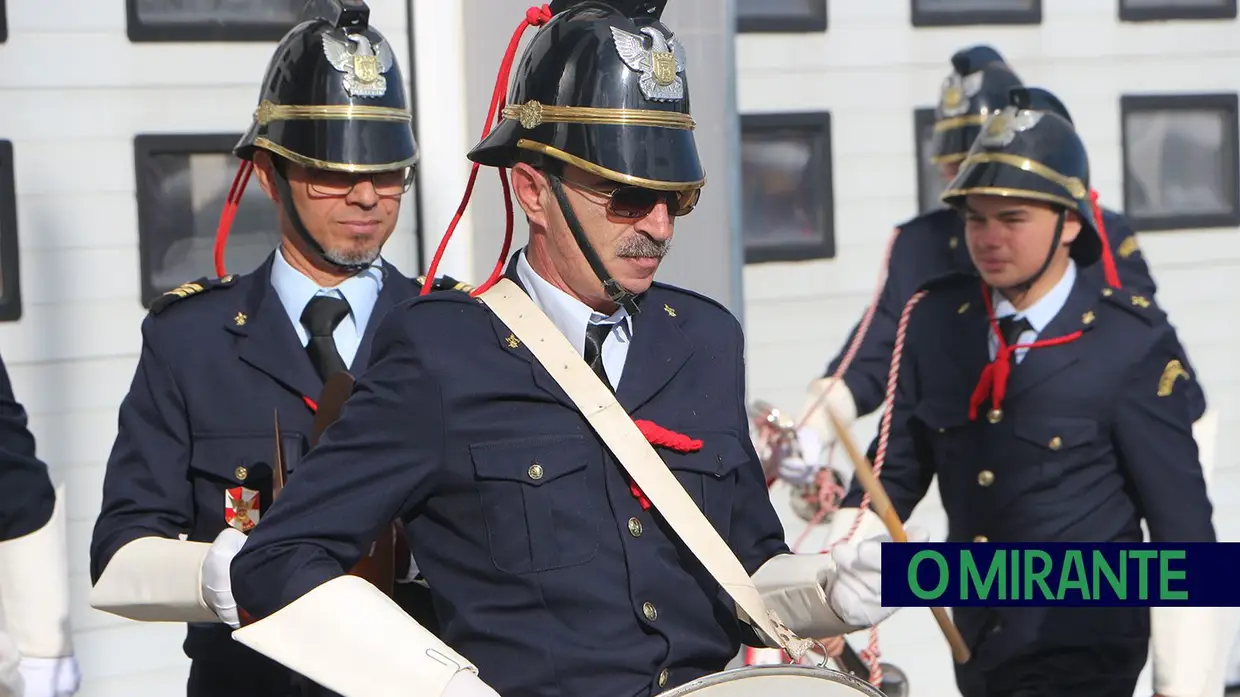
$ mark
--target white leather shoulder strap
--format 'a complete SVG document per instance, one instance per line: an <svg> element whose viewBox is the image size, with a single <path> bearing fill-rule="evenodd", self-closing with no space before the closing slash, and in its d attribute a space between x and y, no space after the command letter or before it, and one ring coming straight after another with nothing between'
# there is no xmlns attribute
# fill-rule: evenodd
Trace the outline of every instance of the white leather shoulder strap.
<svg viewBox="0 0 1240 697"><path fill-rule="evenodd" d="M569 396L618 460L684 543L741 608L760 628L793 656L799 658L813 642L796 637L773 612L769 611L752 581L737 558L660 458L613 394L599 379L553 323L516 284L504 277L479 297L533 354Z"/></svg>

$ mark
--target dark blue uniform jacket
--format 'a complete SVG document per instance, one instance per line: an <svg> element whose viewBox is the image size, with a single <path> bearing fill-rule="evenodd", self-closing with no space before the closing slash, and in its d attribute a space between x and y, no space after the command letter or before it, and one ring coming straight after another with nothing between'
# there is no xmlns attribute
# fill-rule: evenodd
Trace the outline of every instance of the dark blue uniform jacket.
<svg viewBox="0 0 1240 697"><path fill-rule="evenodd" d="M375 340L373 360L337 423L330 427L232 565L235 600L254 616L264 617L351 567L378 526L398 515L404 518L411 547L432 590L445 642L477 664L484 679L505 697L646 696L721 669L735 656L743 639L757 641L736 619L733 602L654 512L640 507L622 470L573 404L527 349L481 302L454 291L408 301L388 316ZM656 283L643 297L617 398L634 419L645 419L705 442L699 452L659 454L751 574L774 555L788 552L747 428L742 330L736 319L717 303L688 291Z"/></svg>
<svg viewBox="0 0 1240 697"><path fill-rule="evenodd" d="M16 399L4 363L0 359L0 541L15 539L39 530L50 520L55 505L55 494L46 465L36 457L35 439L29 430L26 411Z"/></svg>

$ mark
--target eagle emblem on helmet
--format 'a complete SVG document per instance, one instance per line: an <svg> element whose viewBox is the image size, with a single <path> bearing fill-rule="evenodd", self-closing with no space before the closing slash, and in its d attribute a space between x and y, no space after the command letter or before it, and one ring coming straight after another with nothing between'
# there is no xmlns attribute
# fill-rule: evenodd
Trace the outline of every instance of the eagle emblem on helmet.
<svg viewBox="0 0 1240 697"><path fill-rule="evenodd" d="M323 37L323 49L328 62L337 70L344 73L343 82L346 91L350 96L361 97L381 97L386 93L387 84L384 75L394 64L394 54L388 42L380 41L372 45L365 35L345 34L347 42L325 33ZM356 47L350 51L350 41Z"/></svg>
<svg viewBox="0 0 1240 697"><path fill-rule="evenodd" d="M680 74L685 70L686 55L684 49L675 37L666 37L658 30L652 27L643 27L640 34L634 34L612 26L611 31L618 53L625 64L631 69L640 73L639 86L642 93L647 99L654 101L676 101L684 98L683 79ZM650 49L646 48L643 34L650 39Z"/></svg>
<svg viewBox="0 0 1240 697"><path fill-rule="evenodd" d="M1034 128L1042 118L1043 112L1008 107L989 118L978 140L984 147L997 148L1006 147L1012 143L1017 134Z"/></svg>

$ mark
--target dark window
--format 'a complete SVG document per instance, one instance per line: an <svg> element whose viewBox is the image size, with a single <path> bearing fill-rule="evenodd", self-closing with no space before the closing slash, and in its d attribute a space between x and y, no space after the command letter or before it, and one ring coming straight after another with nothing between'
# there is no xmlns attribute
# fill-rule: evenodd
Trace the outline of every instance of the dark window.
<svg viewBox="0 0 1240 697"><path fill-rule="evenodd" d="M126 0L128 36L134 42L279 41L298 21L306 0Z"/></svg>
<svg viewBox="0 0 1240 697"><path fill-rule="evenodd" d="M1002 24L1040 24L1042 20L1042 0L911 0L912 22L914 27Z"/></svg>
<svg viewBox="0 0 1240 697"><path fill-rule="evenodd" d="M144 306L161 293L198 278L215 276L214 247L220 216L240 162L230 151L242 134L178 135L136 135L135 152L141 274L141 299ZM226 247L225 266L228 273L246 273L258 267L278 245L279 237L276 209L260 188L255 174L250 180L233 221Z"/></svg>
<svg viewBox="0 0 1240 697"><path fill-rule="evenodd" d="M1119 16L1122 21L1132 22L1173 20L1180 19L1237 19L1237 0L1119 0Z"/></svg>
<svg viewBox="0 0 1240 697"><path fill-rule="evenodd" d="M914 113L914 127L915 149L917 159L919 212L923 213L943 206L939 197L948 182L940 173L939 167L930 161L930 151L936 112L934 107L916 109Z"/></svg>
<svg viewBox="0 0 1240 697"><path fill-rule="evenodd" d="M8 36L7 17L7 10L5 0L0 0L0 43L7 41Z"/></svg>
<svg viewBox="0 0 1240 697"><path fill-rule="evenodd" d="M1194 228L1229 227L1240 225L1240 153L1238 147L1237 94L1213 94L1209 95L1157 95L1123 96L1121 102L1125 213L1136 230L1160 230Z"/></svg>
<svg viewBox="0 0 1240 697"><path fill-rule="evenodd" d="M827 27L827 0L736 0L737 28L738 32L816 32L825 31Z"/></svg>
<svg viewBox="0 0 1240 697"><path fill-rule="evenodd" d="M789 261L834 257L832 168L830 114L825 112L806 113L745 115L741 117L742 136L741 161L742 220L746 262Z"/></svg>
<svg viewBox="0 0 1240 697"><path fill-rule="evenodd" d="M15 321L20 319L22 315L18 238L13 148L10 141L0 141L0 321Z"/></svg>

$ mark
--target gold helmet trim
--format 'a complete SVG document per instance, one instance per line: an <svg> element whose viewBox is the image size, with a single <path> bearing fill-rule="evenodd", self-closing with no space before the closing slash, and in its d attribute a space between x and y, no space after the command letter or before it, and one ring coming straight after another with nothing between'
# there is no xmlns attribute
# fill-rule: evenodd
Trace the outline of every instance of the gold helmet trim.
<svg viewBox="0 0 1240 697"><path fill-rule="evenodd" d="M518 121L526 129L533 129L544 123L563 123L643 126L695 130L695 121L691 116L681 113L657 110L560 106L544 105L533 99L523 104L505 106L501 113L505 119Z"/></svg>
<svg viewBox="0 0 1240 697"><path fill-rule="evenodd" d="M1065 197L1029 189L1000 187L977 187L950 189L944 191L940 197L941 202L947 203L950 198L972 195L985 195L1005 197L1029 199L1062 205L1074 211L1080 203Z"/></svg>
<svg viewBox="0 0 1240 697"><path fill-rule="evenodd" d="M264 137L259 137L253 143L254 147L267 150L305 167L323 170L362 174L394 171L416 165L419 157L415 156L401 161L388 163L360 164L331 162L302 155L275 143Z"/></svg>
<svg viewBox="0 0 1240 697"><path fill-rule="evenodd" d="M1085 198L1089 191L1081 179L1064 175L1050 167L1040 162L1027 157L1013 154L992 152L979 152L966 157L961 165L961 171L973 164L993 163L1002 164L1026 171L1048 180L1064 189L1072 198L1080 200Z"/></svg>
<svg viewBox="0 0 1240 697"><path fill-rule="evenodd" d="M358 120L405 123L412 123L412 115L407 111L395 108L360 105L277 105L268 100L263 100L254 112L254 121L262 127L276 121L289 120Z"/></svg>
<svg viewBox="0 0 1240 697"><path fill-rule="evenodd" d="M707 180L704 175L700 180L689 182L670 182L633 176L604 167L549 145L528 139L519 139L517 143L518 148L535 152L554 158L588 172L615 182L652 189L666 191L691 191L702 188Z"/></svg>

